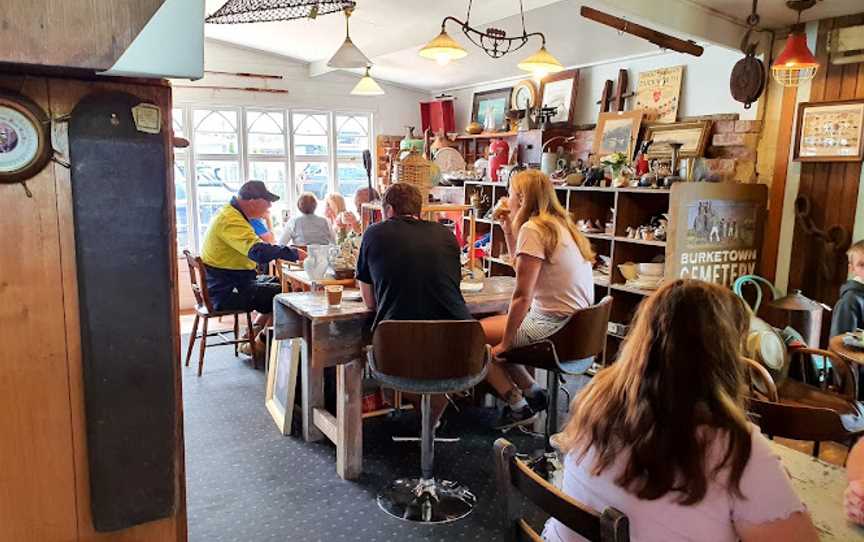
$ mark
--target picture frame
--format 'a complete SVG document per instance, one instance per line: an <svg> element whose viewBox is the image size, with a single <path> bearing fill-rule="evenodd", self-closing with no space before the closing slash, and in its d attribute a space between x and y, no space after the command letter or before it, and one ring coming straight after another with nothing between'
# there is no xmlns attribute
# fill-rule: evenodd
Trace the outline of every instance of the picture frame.
<svg viewBox="0 0 864 542"><path fill-rule="evenodd" d="M485 119L487 114L492 113L495 118L495 127L496 131L506 130L507 125L506 115L510 111L512 87L509 87L500 89L474 93L472 107L472 119L485 128Z"/></svg>
<svg viewBox="0 0 864 542"><path fill-rule="evenodd" d="M276 424L277 428L283 436L289 435L291 431L293 418L295 395L301 352L303 345L302 340L298 338L284 340L273 340L271 348L267 373L267 382L265 394L265 406Z"/></svg>
<svg viewBox="0 0 864 542"><path fill-rule="evenodd" d="M557 107L558 111L550 120L551 126L572 126L574 122L579 82L579 70L565 70L558 73L552 74L542 80L539 94L541 107Z"/></svg>
<svg viewBox="0 0 864 542"><path fill-rule="evenodd" d="M593 153L596 159L615 152L624 152L628 159L632 159L636 146L643 115L642 111L630 111L628 112L603 112L599 114L594 136Z"/></svg>
<svg viewBox="0 0 864 542"><path fill-rule="evenodd" d="M799 104L793 157L795 161L808 162L852 162L864 160L864 99L824 102L806 102Z"/></svg>
<svg viewBox="0 0 864 542"><path fill-rule="evenodd" d="M678 154L679 158L698 158L704 156L705 149L710 135L712 124L710 120L666 124L654 123L647 126L644 137L645 141L651 140L655 142L648 148L647 158L671 158L671 148L663 143L675 141L683 143Z"/></svg>
<svg viewBox="0 0 864 542"><path fill-rule="evenodd" d="M645 115L643 120L648 121L666 123L676 123L684 70L684 65L660 68L639 73L635 99L634 110L642 110Z"/></svg>

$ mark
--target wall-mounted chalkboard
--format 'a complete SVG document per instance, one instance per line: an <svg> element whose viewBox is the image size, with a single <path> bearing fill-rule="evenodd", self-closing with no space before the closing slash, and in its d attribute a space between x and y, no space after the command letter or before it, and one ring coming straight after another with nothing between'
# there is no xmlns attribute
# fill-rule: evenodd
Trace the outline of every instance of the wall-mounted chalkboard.
<svg viewBox="0 0 864 542"><path fill-rule="evenodd" d="M176 405L175 372L177 367L172 334L171 235L166 208L168 153L163 135L138 132L130 110L142 100L126 93L100 93L87 96L74 108L69 129L70 154L80 312L92 515L96 531L113 531L172 515L175 508Z"/></svg>

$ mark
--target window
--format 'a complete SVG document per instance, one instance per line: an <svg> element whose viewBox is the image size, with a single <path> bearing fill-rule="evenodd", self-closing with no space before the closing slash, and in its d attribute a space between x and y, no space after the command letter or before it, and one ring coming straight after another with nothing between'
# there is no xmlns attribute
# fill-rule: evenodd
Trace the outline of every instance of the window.
<svg viewBox="0 0 864 542"><path fill-rule="evenodd" d="M366 185L367 179L362 162L362 152L371 147L372 119L371 114L321 111L287 111L283 109L178 106L172 111L175 136L189 138L191 145L185 149L175 149L174 173L176 186L175 198L178 248L199 252L207 227L215 214L229 201L245 180L255 179L263 181L270 191L280 196L280 201L273 203L271 219L277 234L288 211L296 215L294 204L298 195L305 191L313 192L320 201L331 191L337 191L345 196L349 208L353 208L353 196L357 189ZM322 215L325 207L321 203L316 211Z"/></svg>
<svg viewBox="0 0 864 542"><path fill-rule="evenodd" d="M281 229L285 210L289 208L292 197L289 187L286 118L285 111L267 111L247 110L245 115L246 123L247 158L248 162L246 178L264 181L270 191L280 196L280 200L274 203L271 209L271 220L274 230Z"/></svg>
<svg viewBox="0 0 864 542"><path fill-rule="evenodd" d="M353 196L358 189L367 185L368 181L367 174L363 164L362 157L363 151L368 150L370 145L369 130L369 115L354 115L336 114L335 118L336 136L336 169L337 191L346 197L346 206L352 210L357 211L354 207Z"/></svg>
<svg viewBox="0 0 864 542"><path fill-rule="evenodd" d="M182 254L182 251L188 249L193 246L189 231L191 211L190 206L188 174L189 168L189 154L186 148L174 148L175 213L176 219L177 243L178 255ZM172 112L172 123L174 134L178 137L188 138L185 128L186 124L184 108L174 108Z"/></svg>
<svg viewBox="0 0 864 542"><path fill-rule="evenodd" d="M329 133L330 115L326 113L292 113L293 143L295 166L295 184L298 194L308 191L314 193L320 202L331 189L330 164L329 152L330 148ZM319 205L316 210L316 214L323 215L324 205Z"/></svg>

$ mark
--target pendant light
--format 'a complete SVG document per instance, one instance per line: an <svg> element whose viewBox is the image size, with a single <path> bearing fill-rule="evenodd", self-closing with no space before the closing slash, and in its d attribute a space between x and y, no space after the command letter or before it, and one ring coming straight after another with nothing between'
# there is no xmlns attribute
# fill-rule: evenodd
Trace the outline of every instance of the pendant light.
<svg viewBox="0 0 864 542"><path fill-rule="evenodd" d="M790 8L798 11L798 22L793 27L783 50L773 63L771 69L773 78L782 85L788 87L796 87L813 79L818 71L819 63L808 47L804 27L800 22L801 11L810 7L816 3L812 0L790 0L785 4Z"/></svg>
<svg viewBox="0 0 864 542"><path fill-rule="evenodd" d="M445 17L442 22L440 34L422 48L419 52L422 57L435 60L441 65L463 58L469 53L446 32L446 23L452 22L460 27L467 39L482 49L489 56L496 59L520 49L526 45L530 38L539 37L542 45L538 51L518 64L520 69L530 72L537 78L541 78L547 74L559 72L564 69L560 62L545 49L545 35L540 32L527 32L522 1L519 1L522 29L521 34L509 38L504 30L496 28L489 28L484 31L473 28L470 24L472 1L469 0L467 15L464 22L452 16Z"/></svg>
<svg viewBox="0 0 864 542"><path fill-rule="evenodd" d="M365 69L365 73L364 75L352 90L350 94L357 96L380 96L385 94L385 92L375 80L370 76L370 67L368 64Z"/></svg>
<svg viewBox="0 0 864 542"><path fill-rule="evenodd" d="M446 65L452 60L457 60L466 57L468 52L446 32L443 26L441 33L420 50L419 54L422 57L434 60L440 65Z"/></svg>
<svg viewBox="0 0 864 542"><path fill-rule="evenodd" d="M349 69L364 68L372 63L354 44L350 38L349 25L349 21L350 17L353 12L353 6L344 8L346 24L346 37L343 43L340 47L327 63L328 67L340 69Z"/></svg>

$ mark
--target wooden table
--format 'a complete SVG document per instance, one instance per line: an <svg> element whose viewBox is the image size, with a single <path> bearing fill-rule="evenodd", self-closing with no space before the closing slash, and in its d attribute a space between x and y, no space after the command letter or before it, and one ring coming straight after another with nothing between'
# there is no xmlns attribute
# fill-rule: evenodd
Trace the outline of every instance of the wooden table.
<svg viewBox="0 0 864 542"><path fill-rule="evenodd" d="M843 334L831 338L829 342L829 350L837 355L849 363L852 369L853 377L855 379L859 400L862 396L862 391L861 387L864 383L860 382L859 375L859 371L855 369L858 366L864 366L864 350L859 349L848 346L843 343Z"/></svg>
<svg viewBox="0 0 864 542"><path fill-rule="evenodd" d="M864 539L864 528L857 526L846 519L843 503L843 494L847 485L846 475L843 468L825 462L772 441L771 445L789 474L796 493L805 504L819 533L821 541L847 542Z"/></svg>
<svg viewBox="0 0 864 542"><path fill-rule="evenodd" d="M283 264L281 284L283 293L291 291L296 292L300 291L304 292L319 289L329 285L341 285L347 288L351 288L355 287L355 278L341 279L329 278L314 280L309 277L306 271L293 269L287 264Z"/></svg>
<svg viewBox="0 0 864 542"><path fill-rule="evenodd" d="M363 350L368 340L368 331L375 314L361 301L343 301L339 308L330 308L323 293L302 292L276 295L274 307L274 330L277 341L298 337L303 339L301 358L301 414L303 437L305 441L316 441L326 437L336 444L336 472L344 479L355 479L360 475L362 468L362 372L365 362ZM495 277L486 280L482 292L463 294L469 310L474 316L506 312L516 280L511 277ZM324 367L336 366L336 417L324 409L323 373Z"/></svg>

